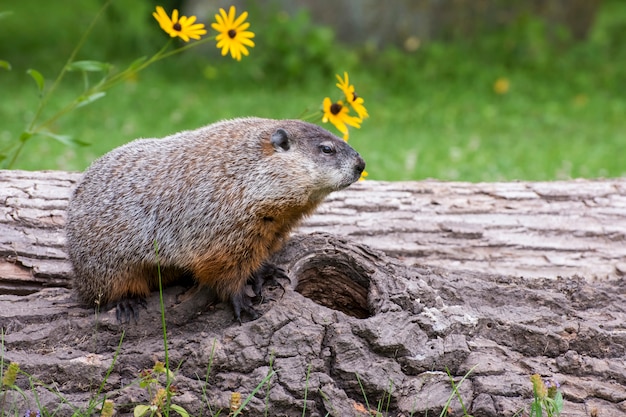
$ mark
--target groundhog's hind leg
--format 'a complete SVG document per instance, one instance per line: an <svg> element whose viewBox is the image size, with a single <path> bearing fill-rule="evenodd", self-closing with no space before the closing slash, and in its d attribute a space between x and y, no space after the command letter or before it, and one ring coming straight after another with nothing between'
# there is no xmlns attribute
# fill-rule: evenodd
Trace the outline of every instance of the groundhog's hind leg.
<svg viewBox="0 0 626 417"><path fill-rule="evenodd" d="M147 308L146 298L150 295L152 287L151 282L153 280L151 268L137 267L132 269L117 278L111 288L111 304L115 303L117 321L121 324L128 323L133 319L137 323L140 308Z"/></svg>
<svg viewBox="0 0 626 417"><path fill-rule="evenodd" d="M147 309L147 304L146 299L142 297L138 297L132 298L124 298L118 301L116 305L116 318L119 324L130 323L131 317L137 324L139 316L139 309L142 308Z"/></svg>
<svg viewBox="0 0 626 417"><path fill-rule="evenodd" d="M119 324L128 323L133 319L138 322L140 308L147 309L147 303L146 299L150 296L151 292L159 288L159 277L156 265L143 265L132 269L124 275L124 279L118 280L119 284L113 287L111 300L116 303L116 317ZM182 283L193 280L190 273L184 269L173 266L165 266L160 269L162 287L164 288L173 282Z"/></svg>

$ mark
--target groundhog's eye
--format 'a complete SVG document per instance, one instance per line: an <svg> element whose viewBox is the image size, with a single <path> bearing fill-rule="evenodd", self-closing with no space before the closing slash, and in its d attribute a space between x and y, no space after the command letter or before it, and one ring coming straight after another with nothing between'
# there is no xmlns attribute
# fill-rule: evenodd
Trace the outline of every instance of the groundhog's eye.
<svg viewBox="0 0 626 417"><path fill-rule="evenodd" d="M325 154L333 154L335 153L335 149L331 146L327 145L320 145L319 147L321 151Z"/></svg>

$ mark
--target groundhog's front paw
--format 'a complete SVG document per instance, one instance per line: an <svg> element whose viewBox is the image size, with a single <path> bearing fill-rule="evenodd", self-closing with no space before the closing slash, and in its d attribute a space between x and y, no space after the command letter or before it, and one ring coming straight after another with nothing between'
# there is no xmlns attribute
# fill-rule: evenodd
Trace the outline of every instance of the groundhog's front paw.
<svg viewBox="0 0 626 417"><path fill-rule="evenodd" d="M262 293L262 288L264 284L280 287L285 291L284 287L280 283L277 279L284 279L289 280L289 278L284 270L281 268L269 263L264 263L260 268L251 275L249 282L251 281L254 293L259 302L263 302Z"/></svg>
<svg viewBox="0 0 626 417"><path fill-rule="evenodd" d="M241 313L245 313L250 316L251 320L255 320L259 318L260 314L253 308L250 298L245 294L245 291L243 291L238 294L231 295L230 301L234 311L234 316L235 320L242 324Z"/></svg>
<svg viewBox="0 0 626 417"><path fill-rule="evenodd" d="M139 315L139 311L140 307L147 309L147 301L143 298L126 298L118 301L116 305L116 318L119 324L130 323L132 317L137 324Z"/></svg>

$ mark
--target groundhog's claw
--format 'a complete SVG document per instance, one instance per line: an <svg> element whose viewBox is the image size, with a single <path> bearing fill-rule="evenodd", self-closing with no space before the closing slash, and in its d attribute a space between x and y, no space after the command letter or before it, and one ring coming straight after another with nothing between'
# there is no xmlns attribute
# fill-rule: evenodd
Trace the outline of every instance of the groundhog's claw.
<svg viewBox="0 0 626 417"><path fill-rule="evenodd" d="M289 278L284 270L272 264L264 263L260 268L251 275L249 281L252 281L252 285L255 296L262 301L262 288L265 283L267 283L272 286L278 286L282 288L284 294L285 290L284 287L278 282L278 278L290 280Z"/></svg>
<svg viewBox="0 0 626 417"><path fill-rule="evenodd" d="M119 301L116 305L116 318L119 324L130 323L131 318L133 318L136 324L138 322L139 312L139 307L147 308L147 303L145 299L141 298L127 298Z"/></svg>
<svg viewBox="0 0 626 417"><path fill-rule="evenodd" d="M242 324L241 313L243 312L250 316L251 320L255 320L260 317L259 313L253 308L250 299L246 295L244 291L240 293L231 296L230 301L234 311L234 316L235 320Z"/></svg>

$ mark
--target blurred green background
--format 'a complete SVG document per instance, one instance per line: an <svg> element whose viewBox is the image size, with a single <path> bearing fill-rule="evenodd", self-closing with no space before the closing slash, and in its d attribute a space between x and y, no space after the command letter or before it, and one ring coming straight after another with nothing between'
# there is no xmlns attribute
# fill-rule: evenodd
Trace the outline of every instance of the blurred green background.
<svg viewBox="0 0 626 417"><path fill-rule="evenodd" d="M304 112L318 110L324 97L339 98L335 76L347 70L370 115L359 130L351 130L350 144L366 158L370 180L416 180L425 178L470 181L566 179L580 177L617 177L626 175L626 0L605 0L597 3L589 28L582 34L531 12L518 12L503 25L486 25L466 31L445 31L427 40L408 33L403 42L342 41L331 27L320 24L304 9L289 13L263 2L246 2L257 46L240 63L219 55L213 43L164 60L112 89L107 96L57 121L51 131L91 143L88 147L68 147L50 138L32 137L14 168L34 170L43 169L82 170L96 157L136 137L161 137L180 130L194 128L225 118L254 115L275 118L299 118ZM12 63L11 71L0 69L0 151L16 141L32 117L38 101L37 87L26 71L35 67L50 84L100 7L102 0L66 0L62 2L24 0L0 5L0 12L11 12L1 16L0 59ZM107 61L122 69L139 56L150 56L168 40L151 16L157 2L116 0L100 20L76 58ZM46 111L49 115L80 92L84 81L80 74L70 73L53 96ZM209 26L216 10L211 8L197 19ZM170 12L173 3L161 3ZM336 133L331 124L324 127Z"/></svg>

